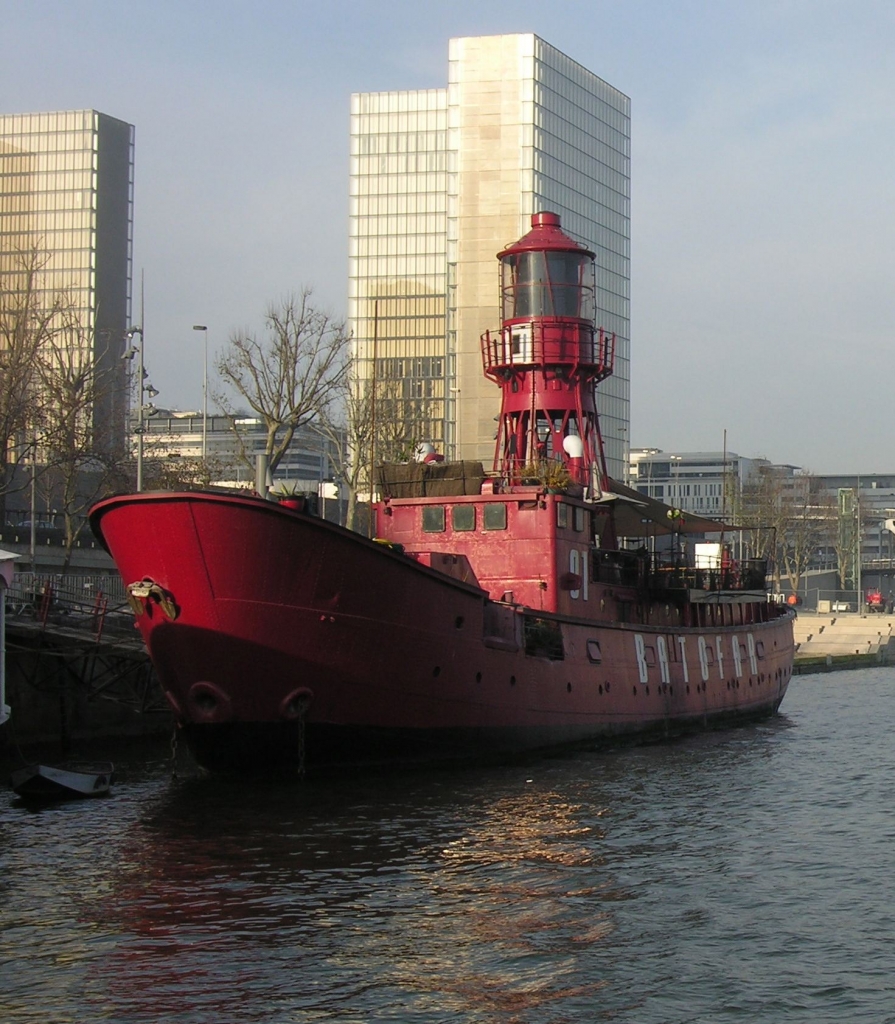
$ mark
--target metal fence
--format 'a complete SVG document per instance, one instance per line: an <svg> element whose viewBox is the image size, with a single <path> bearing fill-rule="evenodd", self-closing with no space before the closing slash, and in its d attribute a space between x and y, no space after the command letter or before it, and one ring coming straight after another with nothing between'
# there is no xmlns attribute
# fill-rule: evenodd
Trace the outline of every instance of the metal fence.
<svg viewBox="0 0 895 1024"><path fill-rule="evenodd" d="M128 612L124 583L118 575L32 572L17 572L5 593L6 610L8 616L32 618L47 614L51 610L55 615L92 616Z"/></svg>

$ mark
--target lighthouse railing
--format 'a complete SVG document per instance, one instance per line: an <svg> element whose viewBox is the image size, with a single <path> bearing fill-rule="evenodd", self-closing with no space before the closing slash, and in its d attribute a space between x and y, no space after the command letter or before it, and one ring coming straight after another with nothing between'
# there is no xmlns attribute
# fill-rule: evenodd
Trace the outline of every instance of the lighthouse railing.
<svg viewBox="0 0 895 1024"><path fill-rule="evenodd" d="M597 333L583 329L579 321L543 323L537 322L508 324L498 331L486 331L481 338L481 349L485 376L500 381L509 369L525 369L541 367L566 367L591 379L602 380L612 374L615 350L615 337L600 329Z"/></svg>

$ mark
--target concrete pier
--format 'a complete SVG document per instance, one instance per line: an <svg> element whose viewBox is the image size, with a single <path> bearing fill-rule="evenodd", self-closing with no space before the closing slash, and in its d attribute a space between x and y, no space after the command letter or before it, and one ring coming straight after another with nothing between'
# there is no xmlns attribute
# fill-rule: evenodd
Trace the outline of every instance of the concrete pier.
<svg viewBox="0 0 895 1024"><path fill-rule="evenodd" d="M794 626L796 668L802 671L820 671L827 669L854 667L866 667L871 664L887 664L895 662L895 643L892 638L895 627L895 616L876 613L869 614L850 612L826 614L807 611L800 612Z"/></svg>

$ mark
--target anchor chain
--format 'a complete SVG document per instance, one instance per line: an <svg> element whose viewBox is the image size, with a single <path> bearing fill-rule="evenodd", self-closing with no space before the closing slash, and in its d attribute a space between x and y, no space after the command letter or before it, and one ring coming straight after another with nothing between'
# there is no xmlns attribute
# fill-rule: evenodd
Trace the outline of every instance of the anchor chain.
<svg viewBox="0 0 895 1024"><path fill-rule="evenodd" d="M176 779L178 777L177 768L178 738L178 729L176 725L173 728L170 744L172 768L172 778Z"/></svg>
<svg viewBox="0 0 895 1024"><path fill-rule="evenodd" d="M309 702L302 700L299 705L298 718L298 777L303 780L305 776L306 756L305 718Z"/></svg>

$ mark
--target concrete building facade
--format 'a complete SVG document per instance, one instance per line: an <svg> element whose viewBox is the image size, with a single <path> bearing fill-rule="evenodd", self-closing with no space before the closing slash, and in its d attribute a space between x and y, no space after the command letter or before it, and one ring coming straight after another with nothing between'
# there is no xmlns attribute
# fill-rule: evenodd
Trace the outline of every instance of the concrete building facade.
<svg viewBox="0 0 895 1024"><path fill-rule="evenodd" d="M351 99L351 148L349 314L359 374L390 398L390 408L421 424L420 438L434 441L451 458L475 459L491 466L499 393L483 376L479 339L484 330L499 326L497 251L529 231L532 213L548 210L561 215L563 229L597 252L597 324L617 335L615 374L601 386L598 403L611 475L623 477L629 418L630 103L629 98L534 34L451 39L447 88L356 94Z"/></svg>

